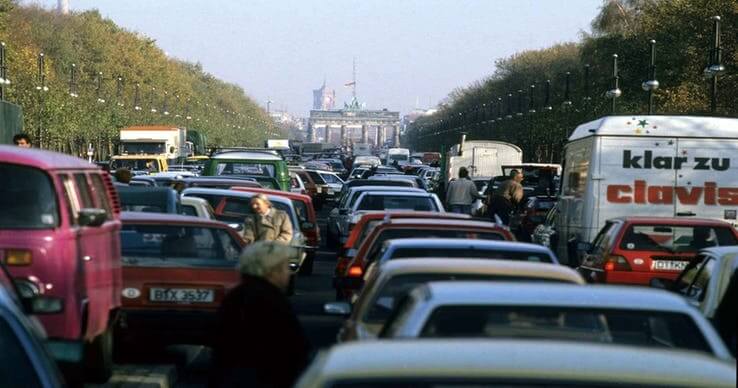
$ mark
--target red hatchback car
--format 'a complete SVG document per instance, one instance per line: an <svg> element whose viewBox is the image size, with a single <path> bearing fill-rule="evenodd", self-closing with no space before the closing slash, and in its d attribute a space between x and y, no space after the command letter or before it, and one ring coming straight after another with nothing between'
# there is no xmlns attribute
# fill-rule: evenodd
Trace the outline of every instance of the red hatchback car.
<svg viewBox="0 0 738 388"><path fill-rule="evenodd" d="M688 218L626 217L609 220L596 237L591 247L587 247L587 253L579 270L588 281L599 283L648 285L653 277L675 279L688 264L695 259L699 250L707 247L731 245L738 245L738 233L731 225L717 220Z"/></svg>
<svg viewBox="0 0 738 388"><path fill-rule="evenodd" d="M162 345L180 343L210 344L216 311L226 293L240 282L240 275L237 268L240 253L245 243L234 229L223 223L194 217L156 213L125 213L121 216L123 223L121 234L123 277L123 305L116 331L116 340L121 344L135 343L133 339Z"/></svg>

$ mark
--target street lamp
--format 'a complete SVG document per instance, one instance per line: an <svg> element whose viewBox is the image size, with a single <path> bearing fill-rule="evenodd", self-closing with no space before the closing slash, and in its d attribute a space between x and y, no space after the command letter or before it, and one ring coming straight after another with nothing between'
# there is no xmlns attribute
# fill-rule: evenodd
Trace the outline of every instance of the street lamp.
<svg viewBox="0 0 738 388"><path fill-rule="evenodd" d="M164 91L164 97L163 106L162 110L164 115L167 116L170 114L168 110L168 92L166 91Z"/></svg>
<svg viewBox="0 0 738 388"><path fill-rule="evenodd" d="M571 74L570 72L566 72L565 77L565 83L564 100L561 106L565 109L571 107L572 103L570 95L570 90Z"/></svg>
<svg viewBox="0 0 738 388"><path fill-rule="evenodd" d="M712 18L713 22L713 47L710 52L710 62L703 72L706 78L711 79L711 112L715 113L717 109L717 85L719 74L726 71L721 59L722 53L720 34L720 23L721 19L719 15Z"/></svg>
<svg viewBox="0 0 738 388"><path fill-rule="evenodd" d="M642 87L644 91L648 92L648 113L649 115L653 114L654 96L654 91L658 89L659 83L656 79L655 52L655 47L656 41L652 39L649 41L650 47L650 62L649 69L648 80L642 83Z"/></svg>
<svg viewBox="0 0 738 388"><path fill-rule="evenodd" d="M0 42L0 100L4 100L5 96L5 86L10 84L10 80L9 80L7 75L6 56L6 46L5 42Z"/></svg>
<svg viewBox="0 0 738 388"><path fill-rule="evenodd" d="M136 82L135 86L134 101L134 110L138 111L142 111L142 107L138 104L140 104L140 84Z"/></svg>
<svg viewBox="0 0 738 388"><path fill-rule="evenodd" d="M46 84L45 75L45 57L44 53L39 53L37 61L38 73L37 77L38 84L35 89L39 92L39 103L37 113L37 122L38 126L37 129L36 138L40 149L43 144L42 140L43 124L43 114L44 100L43 96L49 89Z"/></svg>
<svg viewBox="0 0 738 388"><path fill-rule="evenodd" d="M70 97L75 98L79 97L77 90L76 68L76 64L72 63L70 67L69 93Z"/></svg>
<svg viewBox="0 0 738 388"><path fill-rule="evenodd" d="M536 113L535 104L535 84L531 84L529 88L529 109L527 113L532 114Z"/></svg>
<svg viewBox="0 0 738 388"><path fill-rule="evenodd" d="M96 95L97 99L96 99L98 103L104 103L107 101L103 98L102 93L102 88L103 74L102 72L98 72L96 78Z"/></svg>
<svg viewBox="0 0 738 388"><path fill-rule="evenodd" d="M512 114L512 97L513 97L512 93L508 93L507 96L507 112L506 119L512 119L513 115Z"/></svg>
<svg viewBox="0 0 738 388"><path fill-rule="evenodd" d="M523 90L521 89L519 89L517 93L518 93L518 100L516 116L523 116Z"/></svg>
<svg viewBox="0 0 738 388"><path fill-rule="evenodd" d="M150 93L149 100L150 112L153 113L157 113L158 110L156 108L154 104L155 94L155 87L152 87Z"/></svg>
<svg viewBox="0 0 738 388"><path fill-rule="evenodd" d="M122 107L124 106L123 97L123 78L119 76L117 77L116 78L116 102L117 106Z"/></svg>
<svg viewBox="0 0 738 388"><path fill-rule="evenodd" d="M606 92L605 95L608 98L612 100L611 107L611 113L615 114L616 104L616 99L622 95L622 92L619 88L618 63L618 55L613 53L613 71L611 89Z"/></svg>
<svg viewBox="0 0 738 388"><path fill-rule="evenodd" d="M544 103L543 110L547 111L551 111L552 107L550 103L550 92L551 82L550 80L546 80L545 85L545 101Z"/></svg>

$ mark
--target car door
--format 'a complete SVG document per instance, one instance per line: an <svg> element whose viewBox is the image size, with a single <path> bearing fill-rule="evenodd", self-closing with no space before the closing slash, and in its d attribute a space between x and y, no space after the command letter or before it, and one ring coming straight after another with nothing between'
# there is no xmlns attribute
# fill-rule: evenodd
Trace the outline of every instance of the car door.
<svg viewBox="0 0 738 388"><path fill-rule="evenodd" d="M120 234L121 224L116 214L115 205L111 202L111 198L108 187L102 174L92 171L89 175L93 197L96 207L105 210L107 215L107 219L99 228L101 231L101 245L100 244L101 255L100 259L104 261L104 271L110 272L111 282L104 285L111 295L110 303L112 307L120 306L121 302L122 278Z"/></svg>

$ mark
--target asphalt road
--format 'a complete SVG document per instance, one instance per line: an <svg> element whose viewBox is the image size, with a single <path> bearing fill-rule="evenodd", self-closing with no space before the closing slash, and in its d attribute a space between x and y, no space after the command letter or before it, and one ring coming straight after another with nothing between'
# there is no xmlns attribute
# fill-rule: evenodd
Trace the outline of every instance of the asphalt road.
<svg viewBox="0 0 738 388"><path fill-rule="evenodd" d="M210 349L200 346L174 346L164 349L152 349L140 343L140 350L128 355L115 366L114 375L108 383L103 385L88 385L88 387L114 387L118 388L131 387L171 387L186 388L206 386L208 373L210 368L211 354ZM294 309L298 315L308 336L316 351L331 346L335 341L336 333L343 319L337 317L327 316L322 313L324 303L334 300L335 295L331 283L336 258L335 247L327 247L323 245L317 254L313 276L299 276L295 294L291 297ZM325 221L329 209L325 208L318 215L324 245L326 228Z"/></svg>

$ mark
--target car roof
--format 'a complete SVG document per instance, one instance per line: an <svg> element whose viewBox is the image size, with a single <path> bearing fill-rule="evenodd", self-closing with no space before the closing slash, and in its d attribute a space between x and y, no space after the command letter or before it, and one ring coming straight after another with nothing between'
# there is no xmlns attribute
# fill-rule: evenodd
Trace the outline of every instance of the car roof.
<svg viewBox="0 0 738 388"><path fill-rule="evenodd" d="M271 189L251 187L234 187L229 190L242 192L246 192L259 193L278 196L285 197L291 199L295 199L299 200L303 202L312 202L311 197L308 195L303 194Z"/></svg>
<svg viewBox="0 0 738 388"><path fill-rule="evenodd" d="M537 263L522 261L516 261L492 259L465 259L437 257L439 258L417 258L397 260L391 260L383 264L380 268L380 277L389 278L400 275L445 273L456 274L475 274L498 275L514 277L532 277L565 281L582 285L586 283L579 273L568 267L550 263Z"/></svg>
<svg viewBox="0 0 738 388"><path fill-rule="evenodd" d="M228 226L221 222L204 218L177 214L165 213L141 212L135 212L125 211L121 213L121 220L124 224L145 223L177 224L180 225L193 225L223 228L227 228Z"/></svg>
<svg viewBox="0 0 738 388"><path fill-rule="evenodd" d="M419 192L428 192L422 189L410 186L355 186L353 187L349 187L348 190L353 191L398 191Z"/></svg>
<svg viewBox="0 0 738 388"><path fill-rule="evenodd" d="M358 211L357 214L362 214L361 220L381 219L387 217L390 219L397 219L410 218L414 219L431 218L437 219L441 218L446 219L473 220L470 215L448 212L413 211L409 210L386 209L388 210L380 210L376 211L372 210L366 210Z"/></svg>
<svg viewBox="0 0 738 388"><path fill-rule="evenodd" d="M399 196L422 197L431 197L435 194L424 191L413 191L407 190L409 191L377 191L375 192L369 191L366 193L361 194L363 195L370 196L374 195L385 196Z"/></svg>
<svg viewBox="0 0 738 388"><path fill-rule="evenodd" d="M284 161L281 157L275 155L265 150L266 151L227 151L215 154L209 158L212 160L234 160L238 159L249 160L272 161Z"/></svg>
<svg viewBox="0 0 738 388"><path fill-rule="evenodd" d="M616 383L636 386L642 384L688 387L695 386L735 386L735 366L701 353L594 343L530 340L482 339L425 339L418 341L385 340L350 342L334 346L319 356L320 376L327 381L363 379L402 378L479 378L548 381Z"/></svg>
<svg viewBox="0 0 738 388"><path fill-rule="evenodd" d="M672 116L641 115L637 116L608 116L579 125L569 137L569 141L595 135L603 135L637 137L645 138L650 137L683 137L706 138L738 138L738 121L734 118L709 117L705 116ZM646 125L641 125L643 121Z"/></svg>
<svg viewBox="0 0 738 388"><path fill-rule="evenodd" d="M541 245L521 242L474 239L435 238L430 239L428 238L413 238L393 239L386 242L390 247L395 249L416 247L439 248L446 248L470 250L489 250L500 249L508 251L521 252L530 252L552 254L550 249Z"/></svg>
<svg viewBox="0 0 738 388"><path fill-rule="evenodd" d="M0 162L22 165L45 170L79 169L92 170L102 170L99 166L90 163L82 159L65 154L34 148L27 148L5 145L0 145Z"/></svg>
<svg viewBox="0 0 738 388"><path fill-rule="evenodd" d="M547 284L518 282L500 283L465 281L447 282L429 282L424 285L426 300L438 305L457 305L542 306L556 306L578 308L638 310L689 313L695 312L693 307L681 296L661 290L638 287L603 285L593 285L582 287L560 284Z"/></svg>
<svg viewBox="0 0 738 388"><path fill-rule="evenodd" d="M222 195L228 197L251 198L259 193L250 192L225 189L199 188L201 187L191 187L184 190L182 194L209 194ZM264 194L273 202L279 202L287 204L291 204L292 203L290 199L280 196L273 195L269 194Z"/></svg>
<svg viewBox="0 0 738 388"><path fill-rule="evenodd" d="M447 219L441 218L434 219L412 218L402 218L398 219L390 219L389 222L383 225L408 226L451 226L458 227L481 228L491 228L502 229L502 226L491 222L484 221L480 221L473 219L455 219L451 218Z"/></svg>
<svg viewBox="0 0 738 388"><path fill-rule="evenodd" d="M200 204L204 205L205 204L209 204L209 202L205 199L193 196L188 196L184 197L181 197L180 200L181 204L184 205Z"/></svg>
<svg viewBox="0 0 738 388"><path fill-rule="evenodd" d="M625 217L618 217L611 219L633 224L648 224L663 225L704 226L723 226L732 227L731 225L724 221L713 219L700 218L668 217L658 217L636 216L629 216Z"/></svg>

